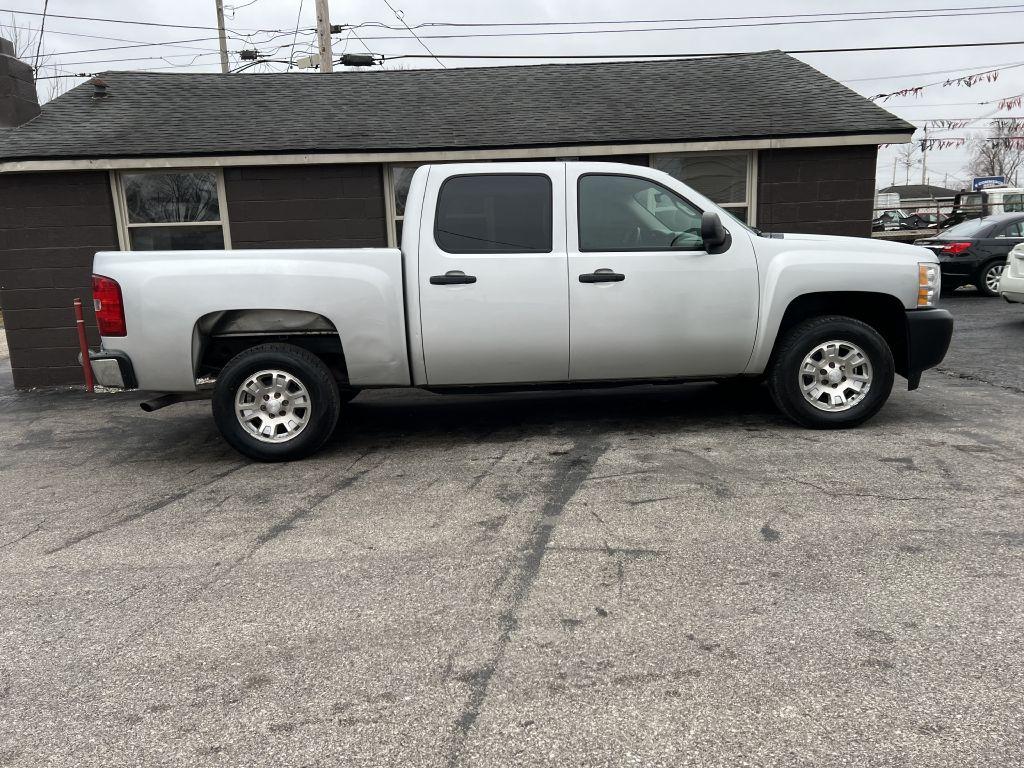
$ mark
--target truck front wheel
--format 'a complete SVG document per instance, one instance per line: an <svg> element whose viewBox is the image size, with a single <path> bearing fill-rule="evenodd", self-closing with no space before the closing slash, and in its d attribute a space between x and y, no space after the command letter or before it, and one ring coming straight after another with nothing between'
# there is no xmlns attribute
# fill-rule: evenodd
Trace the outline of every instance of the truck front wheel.
<svg viewBox="0 0 1024 768"><path fill-rule="evenodd" d="M894 378L894 363L890 347L879 333L863 322L845 316L825 316L807 320L788 331L779 343L768 378L769 389L776 406L789 418L805 427L821 429L854 427L869 419L883 406L891 391Z"/></svg>
<svg viewBox="0 0 1024 768"><path fill-rule="evenodd" d="M212 401L214 419L225 440L242 454L260 461L282 461L302 458L318 450L333 432L339 416L340 398L337 384L330 370L318 357L303 349L289 344L273 343L254 347L240 353L227 363L217 378Z"/></svg>

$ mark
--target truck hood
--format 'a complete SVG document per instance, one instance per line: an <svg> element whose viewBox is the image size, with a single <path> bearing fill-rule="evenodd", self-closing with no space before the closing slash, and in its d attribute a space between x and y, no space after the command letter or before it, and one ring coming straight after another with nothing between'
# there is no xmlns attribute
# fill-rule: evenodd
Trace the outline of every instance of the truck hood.
<svg viewBox="0 0 1024 768"><path fill-rule="evenodd" d="M878 253L907 256L912 256L918 259L925 257L929 260L934 260L934 254L926 249L918 246L872 238L838 236L800 233L786 233L775 236L784 242L793 243L819 243L826 246L829 251L856 251L862 253L868 251Z"/></svg>

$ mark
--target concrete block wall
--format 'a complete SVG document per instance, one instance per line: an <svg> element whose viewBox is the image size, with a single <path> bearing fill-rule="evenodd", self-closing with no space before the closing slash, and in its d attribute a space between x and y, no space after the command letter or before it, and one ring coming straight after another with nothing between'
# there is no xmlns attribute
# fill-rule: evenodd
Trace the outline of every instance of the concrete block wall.
<svg viewBox="0 0 1024 768"><path fill-rule="evenodd" d="M77 362L78 342L72 303L75 297L83 299L90 343L99 344L92 311L91 280L93 255L100 250L119 249L108 173L104 171L51 174L0 174L0 306L3 310L15 386L28 387L83 383L82 371Z"/></svg>
<svg viewBox="0 0 1024 768"><path fill-rule="evenodd" d="M225 183L232 244L233 248L304 248L386 247L387 236L382 167L378 164L250 167L225 169Z"/></svg>
<svg viewBox="0 0 1024 768"><path fill-rule="evenodd" d="M768 232L792 232L869 237L874 196L877 146L851 146L769 150L759 151L757 217L757 227Z"/></svg>

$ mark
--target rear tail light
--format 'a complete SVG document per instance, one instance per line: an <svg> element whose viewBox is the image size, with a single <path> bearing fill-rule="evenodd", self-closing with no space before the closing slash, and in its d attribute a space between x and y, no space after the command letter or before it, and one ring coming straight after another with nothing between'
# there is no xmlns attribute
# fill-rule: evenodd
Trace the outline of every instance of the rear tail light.
<svg viewBox="0 0 1024 768"><path fill-rule="evenodd" d="M952 255L960 255L972 246L972 242L952 242L947 244L941 249L941 253Z"/></svg>
<svg viewBox="0 0 1024 768"><path fill-rule="evenodd" d="M99 275L93 275L92 279L93 297L95 314L100 335L110 337L126 336L126 325L120 285L113 279Z"/></svg>

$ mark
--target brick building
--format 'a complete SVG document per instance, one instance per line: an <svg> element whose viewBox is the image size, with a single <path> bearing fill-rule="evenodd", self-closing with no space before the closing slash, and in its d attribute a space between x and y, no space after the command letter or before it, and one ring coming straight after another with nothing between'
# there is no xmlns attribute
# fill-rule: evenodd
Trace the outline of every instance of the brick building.
<svg viewBox="0 0 1024 768"><path fill-rule="evenodd" d="M241 75L110 72L38 109L27 66L11 57L9 49L0 51L0 305L4 312L16 386L26 387L80 382L71 304L74 297L88 298L92 256L97 250L146 249L382 246L400 243L408 182L417 164L444 161L574 158L602 159L656 166L688 183L761 230L870 235L877 145L909 141L913 127L804 63L776 51L710 59L432 70Z"/></svg>

